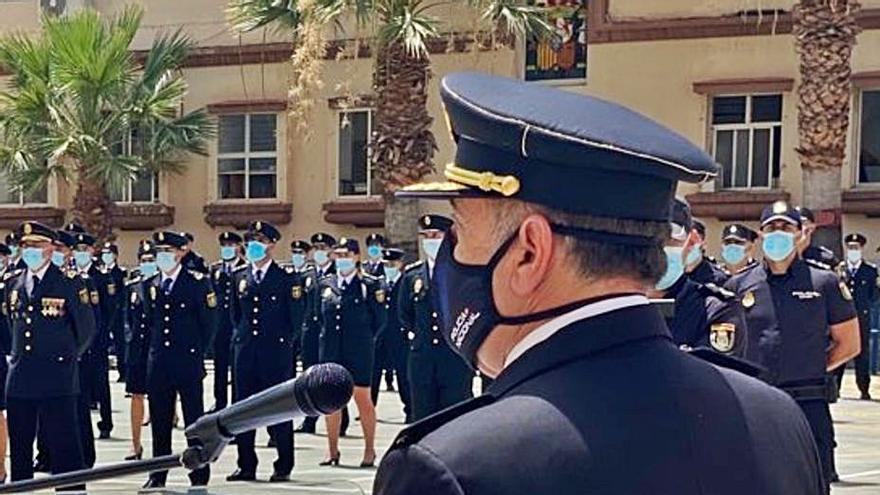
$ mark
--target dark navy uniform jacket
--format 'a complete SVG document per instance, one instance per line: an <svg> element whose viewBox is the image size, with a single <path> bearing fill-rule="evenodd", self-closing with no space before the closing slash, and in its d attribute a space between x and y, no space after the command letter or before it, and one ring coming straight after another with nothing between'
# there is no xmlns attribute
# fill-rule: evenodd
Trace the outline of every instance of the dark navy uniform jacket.
<svg viewBox="0 0 880 495"><path fill-rule="evenodd" d="M870 310L873 305L880 297L880 277L876 266L866 261L862 261L853 273L846 262L840 263L837 268L837 272L840 277L846 284L853 298L854 303L857 309L860 320L865 321L869 321L870 317Z"/></svg>
<svg viewBox="0 0 880 495"><path fill-rule="evenodd" d="M237 272L247 267L247 263L237 257L230 265L223 261L217 262L211 265L212 282L218 301L217 327L213 338L229 342L235 325L233 312L235 299L237 297L235 276Z"/></svg>
<svg viewBox="0 0 880 495"><path fill-rule="evenodd" d="M488 494L717 495L813 495L823 493L817 457L809 427L795 403L783 393L742 374L712 366L676 348L657 309L648 305L622 309L570 324L514 361L500 374L486 395L436 414L402 431L381 463L372 492L378 495Z"/></svg>
<svg viewBox="0 0 880 495"><path fill-rule="evenodd" d="M149 347L151 322L148 315L147 300L150 296L149 288L152 284L153 277L144 280L140 274L126 281L127 307L126 315L127 323L127 332L125 336L127 347L128 366L133 367L142 367L146 370Z"/></svg>
<svg viewBox="0 0 880 495"><path fill-rule="evenodd" d="M320 300L322 328L320 336L320 361L328 362L350 363L357 371L370 370L372 366L372 358L375 336L383 329L386 314L384 308L386 297L384 284L380 279L358 272L344 290L339 287L339 275L327 275L319 281L318 287Z"/></svg>
<svg viewBox="0 0 880 495"><path fill-rule="evenodd" d="M796 386L824 384L826 372L826 355L830 340L830 325L838 324L856 317L856 313L847 289L834 272L813 267L798 258L785 275L772 275L766 264L762 263L733 277L726 286L737 294L745 311L748 330L747 359L764 367L767 371L763 379L769 383L785 389Z"/></svg>
<svg viewBox="0 0 880 495"><path fill-rule="evenodd" d="M112 269L101 269L107 279L107 286L106 290L108 298L107 304L108 308L108 330L112 337L113 343L122 343L124 339L125 329L125 316L126 302L125 283L128 276L127 272L115 264Z"/></svg>
<svg viewBox="0 0 880 495"><path fill-rule="evenodd" d="M833 270L839 263L837 258L833 251L823 246L818 246L810 245L803 251L802 256L803 260L811 261L822 268L829 270Z"/></svg>
<svg viewBox="0 0 880 495"><path fill-rule="evenodd" d="M91 352L99 357L106 355L110 340L110 331L116 317L122 286L117 287L115 282L107 272L92 263L87 272L82 273L98 296L92 298L92 303L100 314L97 320L97 333L92 343Z"/></svg>
<svg viewBox="0 0 880 495"><path fill-rule="evenodd" d="M252 266L248 265L235 273L236 296L233 301L235 328L233 342L236 352L236 363L249 362L247 369L257 372L266 380L280 381L291 377L293 366L292 352L295 340L299 339L306 305L305 290L290 273L273 261L267 269L261 283L256 283Z"/></svg>
<svg viewBox="0 0 880 495"><path fill-rule="evenodd" d="M28 399L39 399L79 394L78 359L88 348L96 332L93 308L90 303L90 294L75 270L64 273L51 263L30 297L26 289L27 270L17 271L7 281L5 304L12 339L10 369L7 381L7 396Z"/></svg>
<svg viewBox="0 0 880 495"><path fill-rule="evenodd" d="M385 277L384 264L380 261L374 262L370 261L366 261L362 263L362 270L369 275L376 277Z"/></svg>
<svg viewBox="0 0 880 495"><path fill-rule="evenodd" d="M401 290L405 277L401 274L396 281L385 281L385 324L382 328L380 334L377 338L382 340L392 356L398 356L402 353L406 354L407 348L407 329L400 320L398 310L399 301ZM399 379L405 379L405 376Z"/></svg>
<svg viewBox="0 0 880 495"><path fill-rule="evenodd" d="M310 265L307 271L307 281L311 280L307 287L306 314L305 314L303 331L312 335L319 335L322 327L321 302L321 297L319 283L321 279L330 275L335 274L335 267L331 263L323 273L316 267Z"/></svg>
<svg viewBox="0 0 880 495"><path fill-rule="evenodd" d="M747 330L743 309L734 293L712 284L699 284L686 277L681 277L666 293L666 297L675 298L675 313L671 321L667 321L674 341L677 345L691 348L706 347L721 353L741 357L745 356L747 340Z"/></svg>
<svg viewBox="0 0 880 495"><path fill-rule="evenodd" d="M199 272L205 274L209 274L209 269L203 257L191 250L185 254L181 260L181 264L185 269Z"/></svg>
<svg viewBox="0 0 880 495"><path fill-rule="evenodd" d="M215 325L217 300L207 276L198 272L181 268L168 296L161 290L162 273L153 278L148 288L147 311L150 322L150 345L147 374L149 390L161 389L201 380L204 375L203 354Z"/></svg>
<svg viewBox="0 0 880 495"><path fill-rule="evenodd" d="M694 270L688 274L688 277L700 284L707 284L711 283L719 286L723 286L729 278L728 274L711 259L704 257Z"/></svg>

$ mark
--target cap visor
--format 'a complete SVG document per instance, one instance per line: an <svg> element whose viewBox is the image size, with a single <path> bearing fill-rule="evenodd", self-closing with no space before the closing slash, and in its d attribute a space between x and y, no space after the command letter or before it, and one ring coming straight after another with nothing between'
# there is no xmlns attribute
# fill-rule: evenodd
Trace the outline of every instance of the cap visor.
<svg viewBox="0 0 880 495"><path fill-rule="evenodd" d="M21 237L21 241L24 242L30 241L31 242L54 242L55 239L45 236L37 234L28 234L30 235L25 235Z"/></svg>
<svg viewBox="0 0 880 495"><path fill-rule="evenodd" d="M395 192L395 197L404 198L439 199L470 198L481 198L502 197L499 193L492 192L450 181L438 182L419 183L407 186Z"/></svg>
<svg viewBox="0 0 880 495"><path fill-rule="evenodd" d="M775 221L783 221L792 225L798 226L800 223L789 216L780 214L781 215L774 215L762 221L762 226L766 225Z"/></svg>
<svg viewBox="0 0 880 495"><path fill-rule="evenodd" d="M723 238L722 241L734 241L749 242L747 241L749 240L744 237L736 235L728 235Z"/></svg>

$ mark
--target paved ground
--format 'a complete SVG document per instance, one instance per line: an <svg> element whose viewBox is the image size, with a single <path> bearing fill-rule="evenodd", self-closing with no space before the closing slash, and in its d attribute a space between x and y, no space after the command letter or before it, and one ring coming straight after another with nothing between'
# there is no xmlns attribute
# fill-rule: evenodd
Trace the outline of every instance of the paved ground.
<svg viewBox="0 0 880 495"><path fill-rule="evenodd" d="M319 495L334 494L370 494L375 469L358 469L362 454L362 445L358 424L354 423L350 431L356 435L341 441L342 466L335 468L319 467L318 463L326 454L326 439L319 430L319 435L298 435L296 439L296 465L292 483L272 484L264 482L241 484L226 483L225 476L235 468L235 446L230 447L216 464L212 465L212 477L209 494L258 494L262 495L285 494ZM868 402L853 400L857 396L852 376L848 374L843 394L845 398L833 408L840 447L837 454L838 468L844 480L833 488L834 495L863 495L880 493L880 401ZM112 440L98 441L98 464L118 462L129 453L129 409L122 385L113 383L113 403L115 427ZM378 411L379 420L377 444L380 457L401 427L403 418L397 394L382 391ZM89 485L90 493L135 493L144 481L146 477L140 475L94 483ZM257 440L260 463L258 477L265 480L271 474L274 451L265 447L268 438L265 432L260 432ZM165 493L186 493L188 489L186 474L183 470L172 471ZM184 446L182 430L175 431L175 450L181 450ZM880 399L880 377L875 380L874 395ZM145 450L150 451L149 428L145 428ZM206 395L206 404L211 405L212 399ZM203 490L193 494L205 494Z"/></svg>

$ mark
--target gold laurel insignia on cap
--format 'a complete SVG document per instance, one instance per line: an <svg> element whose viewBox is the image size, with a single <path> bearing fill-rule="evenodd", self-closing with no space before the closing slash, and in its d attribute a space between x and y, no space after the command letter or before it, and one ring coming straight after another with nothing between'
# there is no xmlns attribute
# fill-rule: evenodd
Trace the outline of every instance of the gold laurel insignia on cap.
<svg viewBox="0 0 880 495"><path fill-rule="evenodd" d="M25 223L23 227L23 232L25 235L29 235L31 234L33 230L31 224L29 223Z"/></svg>
<svg viewBox="0 0 880 495"><path fill-rule="evenodd" d="M448 164L444 172L445 177L449 180L469 186L476 187L485 192L497 192L506 197L514 196L520 189L520 181L515 177L510 175L502 176L489 171L481 172L473 171L462 168L452 164Z"/></svg>

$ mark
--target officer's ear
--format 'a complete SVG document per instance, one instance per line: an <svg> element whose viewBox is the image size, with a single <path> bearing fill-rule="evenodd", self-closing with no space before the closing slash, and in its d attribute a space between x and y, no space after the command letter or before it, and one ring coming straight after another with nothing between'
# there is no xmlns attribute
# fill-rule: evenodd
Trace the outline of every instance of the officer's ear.
<svg viewBox="0 0 880 495"><path fill-rule="evenodd" d="M527 297L533 294L542 284L548 276L554 265L563 263L563 255L566 244L559 238L555 238L548 219L540 214L535 213L528 216L523 220L518 228L515 241L511 244L500 265L507 265L511 268L494 271L497 276L501 271L511 274L506 282L517 297Z"/></svg>

